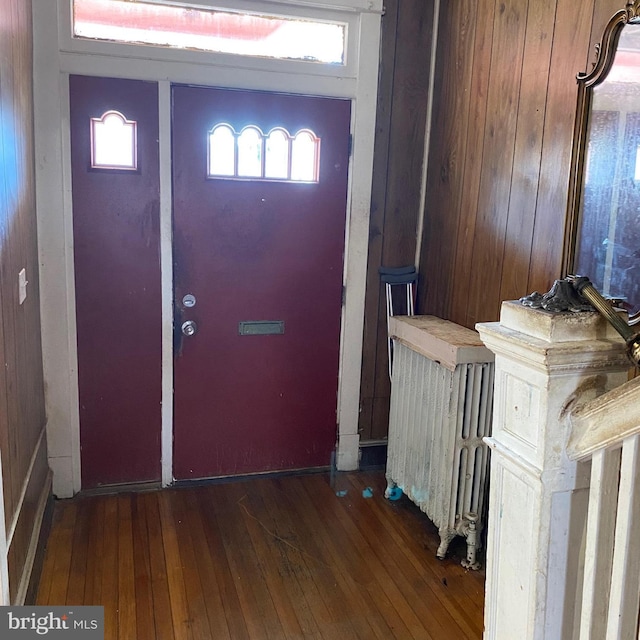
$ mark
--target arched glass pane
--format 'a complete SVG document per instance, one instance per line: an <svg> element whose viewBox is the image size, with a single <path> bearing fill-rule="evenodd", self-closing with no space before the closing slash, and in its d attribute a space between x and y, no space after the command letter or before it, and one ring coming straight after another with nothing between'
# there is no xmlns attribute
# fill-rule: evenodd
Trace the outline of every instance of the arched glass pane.
<svg viewBox="0 0 640 640"><path fill-rule="evenodd" d="M309 131L300 131L295 137L292 142L291 180L302 181L312 182L317 181L317 152L319 140Z"/></svg>
<svg viewBox="0 0 640 640"><path fill-rule="evenodd" d="M209 134L208 163L208 175L227 176L235 176L235 137L232 128L227 125L218 125Z"/></svg>
<svg viewBox="0 0 640 640"><path fill-rule="evenodd" d="M238 171L237 175L240 177L262 177L262 148L263 138L261 132L257 129L253 127L248 127L243 130L238 139Z"/></svg>
<svg viewBox="0 0 640 640"><path fill-rule="evenodd" d="M116 111L108 111L100 118L91 118L91 149L92 167L97 168L130 169L137 169L136 144L136 122L127 120L124 115Z"/></svg>
<svg viewBox="0 0 640 640"><path fill-rule="evenodd" d="M289 136L281 129L272 130L266 140L265 163L265 177L275 179L287 179L289 175Z"/></svg>

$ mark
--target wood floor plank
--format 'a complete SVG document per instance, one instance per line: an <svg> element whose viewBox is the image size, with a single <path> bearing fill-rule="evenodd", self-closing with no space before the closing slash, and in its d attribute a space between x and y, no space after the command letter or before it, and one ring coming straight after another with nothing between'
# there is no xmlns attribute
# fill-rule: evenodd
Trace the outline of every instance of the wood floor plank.
<svg viewBox="0 0 640 640"><path fill-rule="evenodd" d="M44 562L35 604L45 605L59 597L62 587L58 583L64 579L56 573L55 562L58 555L67 544L66 542L74 513L74 509L69 502L55 509L52 521L52 527L47 544L46 556L49 562ZM66 590L68 584L68 583L64 585ZM55 593L51 593L55 587ZM69 547L68 552L72 552Z"/></svg>
<svg viewBox="0 0 640 640"><path fill-rule="evenodd" d="M72 555L72 544L77 511L77 505L69 505L64 514L59 524L57 540L55 544L56 550L55 555L54 570L55 578L51 585L49 598L62 604L66 602L66 596L68 589Z"/></svg>
<svg viewBox="0 0 640 640"><path fill-rule="evenodd" d="M348 492L341 498L327 473L247 480L135 494L83 497L57 502L37 596L38 605L73 603L100 604L105 607L106 639L173 640L410 640L482 639L483 575L464 571L456 559L436 560L437 533L415 506L404 499L394 504L383 499L384 475L380 472L340 474L337 482ZM374 497L364 498L361 491L371 486Z"/></svg>
<svg viewBox="0 0 640 640"><path fill-rule="evenodd" d="M233 640L229 628L225 611L224 600L224 592L220 584L225 578L218 578L224 571L217 561L218 556L211 553L211 549L208 545L196 493L192 491L185 491L180 493L184 504L184 514L189 532L199 578L200 587L204 596L204 601L211 637L222 640Z"/></svg>
<svg viewBox="0 0 640 640"><path fill-rule="evenodd" d="M136 613L136 601L132 521L131 507L132 497L131 493L118 496L117 504L118 560L117 566L118 582L118 637L122 640L127 640L137 636Z"/></svg>
<svg viewBox="0 0 640 640"><path fill-rule="evenodd" d="M118 610L119 606L118 593L119 582L118 577L118 496L105 496L102 558L98 559L101 566L101 602L104 606L105 624L105 640L118 640Z"/></svg>
<svg viewBox="0 0 640 640"><path fill-rule="evenodd" d="M179 558L182 571L187 605L189 614L188 618L191 631L194 638L205 638L212 637L202 588L196 558L190 533L190 529L184 506L184 491L170 491L168 494L173 515L179 550Z"/></svg>
<svg viewBox="0 0 640 640"><path fill-rule="evenodd" d="M190 625L189 612L179 549L178 538L171 506L171 491L159 493L158 500L159 510L162 529L162 536L166 566L166 573L168 585L175 640L194 640Z"/></svg>
<svg viewBox="0 0 640 640"><path fill-rule="evenodd" d="M209 529L215 532L219 539L220 546L224 551L225 557L233 583L239 609L238 612L245 624L248 638L266 637L266 630L259 612L259 606L250 583L252 576L246 572L246 566L243 561L244 550L234 550L234 544L242 545L242 541L236 538L239 525L227 522L238 515L239 510L230 506L219 487L212 486L206 489L206 496L211 509L209 514L215 525Z"/></svg>
<svg viewBox="0 0 640 640"><path fill-rule="evenodd" d="M157 640L174 640L173 618L168 579L159 503L159 493L143 494L140 499L145 511L149 551L149 557L154 615L154 624Z"/></svg>
<svg viewBox="0 0 640 640"><path fill-rule="evenodd" d="M133 495L131 507L133 546L133 572L135 593L136 640L153 640L156 636L151 571L150 548L147 526L146 512L142 494Z"/></svg>
<svg viewBox="0 0 640 640"><path fill-rule="evenodd" d="M203 549L203 554L209 557L211 564L215 569L215 576L220 589L220 594L224 609L225 618L232 640L248 640L250 636L243 614L242 607L232 572L225 550L216 515L216 506L208 492L200 491L194 495L193 506L198 508L208 549Z"/></svg>
<svg viewBox="0 0 640 640"><path fill-rule="evenodd" d="M94 499L85 501L85 508L89 509L90 526L87 550L87 558L84 603L88 605L103 605L102 594L102 559L104 543L104 531L105 499L100 497ZM50 604L56 604L53 599Z"/></svg>
<svg viewBox="0 0 640 640"><path fill-rule="evenodd" d="M66 604L71 605L84 605L85 587L87 575L88 546L89 540L90 516L90 511L89 504L85 502L78 502L74 527L73 532L73 539L71 551L71 562L69 580L66 598Z"/></svg>

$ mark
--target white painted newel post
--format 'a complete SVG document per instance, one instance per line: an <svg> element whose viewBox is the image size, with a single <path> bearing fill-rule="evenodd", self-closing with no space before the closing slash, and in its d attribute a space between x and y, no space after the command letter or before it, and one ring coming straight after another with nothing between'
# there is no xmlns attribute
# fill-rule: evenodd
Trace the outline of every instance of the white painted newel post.
<svg viewBox="0 0 640 640"><path fill-rule="evenodd" d="M482 340L495 354L495 377L493 435L486 440L492 450L486 563L485 640L566 640L574 637L578 576L580 572L580 551L588 498L588 465L569 461L565 452L569 429L563 417L574 399L597 394L620 385L626 380L629 364L624 352L624 342L596 312L554 313L524 306L517 302L504 302L500 322L476 325Z"/></svg>

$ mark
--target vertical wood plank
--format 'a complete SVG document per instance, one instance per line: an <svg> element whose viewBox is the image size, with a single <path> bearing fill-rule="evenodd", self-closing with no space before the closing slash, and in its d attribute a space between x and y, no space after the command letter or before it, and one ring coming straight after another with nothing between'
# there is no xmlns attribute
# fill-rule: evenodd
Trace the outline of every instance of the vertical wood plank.
<svg viewBox="0 0 640 640"><path fill-rule="evenodd" d="M523 66L519 89L515 144L504 252L501 269L502 275L498 301L517 299L530 293L527 289L532 247L533 228L536 214L537 187L542 168L541 159L547 90L549 81L549 71L556 0L539 0L529 3L526 25L526 32L523 56Z"/></svg>
<svg viewBox="0 0 640 640"><path fill-rule="evenodd" d="M560 274L562 253L562 231L568 195L569 171L577 98L577 86L574 80L577 72L585 69L588 54L593 2L582 7L583 11L575 11L575 4L569 0L558 0L553 37L553 46L550 64L542 154L542 170L538 186L538 201L532 239L533 250L529 270L528 291L547 291Z"/></svg>
<svg viewBox="0 0 640 640"><path fill-rule="evenodd" d="M512 183L516 129L526 27L528 2L524 0L497 0L494 18L494 33L486 118L483 162L478 207L478 222L472 258L473 267L469 290L469 306L465 325L474 326L476 322L492 319L501 302L499 295L503 261L505 240ZM489 287L485 286L486 282L495 283ZM504 60L511 60L509 65L504 64Z"/></svg>
<svg viewBox="0 0 640 640"><path fill-rule="evenodd" d="M416 236L421 193L422 170L425 155L424 144L426 124L434 12L433 3L422 0L403 0L397 18L395 61L389 144L389 162L387 174L386 209L382 262L384 266L391 267L413 265L416 246ZM415 64L417 54L421 64Z"/></svg>
<svg viewBox="0 0 640 640"><path fill-rule="evenodd" d="M466 140L468 128L478 124L470 122L468 115L472 75L476 24L485 18L477 12L477 1L463 0L455 3L441 3L438 39L438 54L434 82L434 96L423 227L418 294L418 312L446 317L451 293L451 275L455 258L454 253L463 187Z"/></svg>
<svg viewBox="0 0 640 640"><path fill-rule="evenodd" d="M458 100L468 101L469 105L462 110L468 120L463 160L464 164L463 180L460 186L462 193L458 217L457 234L452 243L455 247L455 259L449 287L450 304L442 311L442 317L448 318L459 324L465 325L467 311L469 286L472 270L472 262L484 148L484 136L487 108L487 96L490 76L495 4L493 0L478 0L476 12L470 16L473 40L469 43L465 55L469 57L468 66L471 71L471 76L467 81L466 74L463 79L469 83L469 90L459 95ZM439 216L448 216L452 212L445 209L439 212Z"/></svg>
<svg viewBox="0 0 640 640"><path fill-rule="evenodd" d="M434 7L433 1L413 0L393 1L385 5L383 24L379 96L370 231L361 394L362 411L359 422L362 440L386 438L388 427L388 400L390 393L386 344L386 316L385 299L378 271L380 266L392 267L414 265L416 248L418 221L421 204L422 175L425 152L424 145L430 76Z"/></svg>
<svg viewBox="0 0 640 640"><path fill-rule="evenodd" d="M381 41L376 126L369 234L367 273L364 318L362 372L360 393L361 401L361 412L359 418L359 427L360 437L364 440L372 440L372 421L374 413L374 397L377 371L379 360L379 350L384 347L384 337L380 337L381 325L384 320L384 305L381 301L381 288L378 270L382 263L382 249L385 224L387 174L389 163L389 143L391 122L391 109L393 94L397 24L399 5L398 0L390 0L385 6L385 11L381 25Z"/></svg>

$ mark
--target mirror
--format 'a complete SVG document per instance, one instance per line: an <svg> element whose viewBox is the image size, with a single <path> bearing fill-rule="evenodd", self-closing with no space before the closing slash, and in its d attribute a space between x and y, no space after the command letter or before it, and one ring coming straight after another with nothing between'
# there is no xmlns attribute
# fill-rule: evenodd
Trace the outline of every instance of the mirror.
<svg viewBox="0 0 640 640"><path fill-rule="evenodd" d="M563 265L564 272L587 276L604 296L620 300L620 305L628 310L631 322L640 321L640 0L635 0L613 16L606 28L597 51L597 60L591 72L578 75L578 108L574 141L565 254Z"/></svg>

